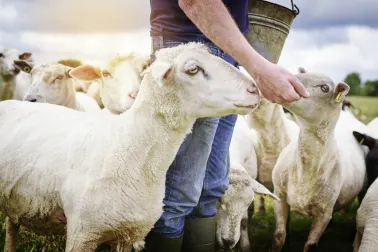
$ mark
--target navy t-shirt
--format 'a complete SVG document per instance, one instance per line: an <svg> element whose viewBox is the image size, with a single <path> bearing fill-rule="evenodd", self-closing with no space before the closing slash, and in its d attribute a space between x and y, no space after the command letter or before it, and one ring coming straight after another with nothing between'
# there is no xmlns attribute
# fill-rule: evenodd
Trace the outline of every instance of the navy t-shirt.
<svg viewBox="0 0 378 252"><path fill-rule="evenodd" d="M185 14L178 5L178 0L150 0L151 11L150 18L150 36L163 36L164 38L182 41L187 41L194 40L197 38L206 38ZM248 20L248 0L223 0L223 2L243 34L247 33L249 27ZM211 12L211 8L207 11Z"/></svg>

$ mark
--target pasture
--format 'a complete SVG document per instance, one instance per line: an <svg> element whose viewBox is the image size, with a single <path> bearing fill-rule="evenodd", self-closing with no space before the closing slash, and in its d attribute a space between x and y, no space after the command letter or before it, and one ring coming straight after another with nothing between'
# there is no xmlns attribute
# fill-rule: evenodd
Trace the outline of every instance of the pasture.
<svg viewBox="0 0 378 252"><path fill-rule="evenodd" d="M333 224L329 225L321 239L319 245L320 251L327 252L351 252L355 230L355 216L358 206L357 200L344 212L335 214ZM275 225L275 219L271 201L267 198L267 212L265 216L255 214L250 221L249 233L253 252L266 252L270 251ZM53 252L64 251L64 237L46 237L38 236L21 228L18 240L18 252L29 252L38 251ZM283 252L298 252L302 251L310 229L311 221L309 218L293 213L291 213L290 225L288 235ZM378 97L348 97L346 98L353 103L360 112L357 116L361 121L367 123L375 117L378 117ZM4 248L5 236L5 216L0 213L0 248ZM98 248L97 251L107 251L106 246L102 246L102 248ZM360 115L366 115L366 119L362 120ZM256 204L258 199L257 197L254 204Z"/></svg>

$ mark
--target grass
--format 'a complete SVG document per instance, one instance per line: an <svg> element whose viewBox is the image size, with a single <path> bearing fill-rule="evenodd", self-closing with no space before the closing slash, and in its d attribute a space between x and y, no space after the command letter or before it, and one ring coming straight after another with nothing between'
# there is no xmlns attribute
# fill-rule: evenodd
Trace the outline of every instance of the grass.
<svg viewBox="0 0 378 252"><path fill-rule="evenodd" d="M334 219L334 223L327 228L320 241L319 246L319 251L326 252L349 252L353 251L352 247L355 230L355 215L358 206L355 201L344 213L336 213ZM275 225L275 220L271 200L266 200L267 213L264 217L257 214L254 215L249 224L250 225L249 232L253 252L270 252ZM48 237L38 236L21 228L18 243L17 252L38 252L42 251L49 252L64 252L64 237ZM283 252L302 252L309 233L311 223L311 219L291 212L290 226L287 239L284 247ZM360 112L356 116L365 123L370 122L373 118L378 117L378 97L358 97L348 96L347 99L351 101ZM0 250L4 247L5 237L5 226L4 222L5 216L0 213ZM106 246L101 246L96 250L99 252L107 251ZM367 116L362 118L361 115ZM258 199L255 202L256 205Z"/></svg>
<svg viewBox="0 0 378 252"><path fill-rule="evenodd" d="M363 122L367 124L368 123L373 119L378 116L378 97L373 97L353 96L347 96L347 100L351 100L349 101L355 106L358 111L358 113L356 110L356 112L352 110L357 117Z"/></svg>

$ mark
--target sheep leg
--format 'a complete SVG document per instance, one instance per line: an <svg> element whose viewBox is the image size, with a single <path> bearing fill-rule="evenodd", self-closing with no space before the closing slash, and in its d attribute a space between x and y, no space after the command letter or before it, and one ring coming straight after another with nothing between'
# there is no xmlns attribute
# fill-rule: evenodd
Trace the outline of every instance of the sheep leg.
<svg viewBox="0 0 378 252"><path fill-rule="evenodd" d="M289 211L290 209L288 203L287 205L286 198L278 196L282 199L279 201L275 201L274 204L274 209L276 221L276 227L275 231L273 244L272 249L273 252L280 252L285 242L286 236L286 228L288 220Z"/></svg>
<svg viewBox="0 0 378 252"><path fill-rule="evenodd" d="M17 234L18 236L19 225L14 224L9 218L10 217L6 217L6 232L5 245L5 252L16 252Z"/></svg>
<svg viewBox="0 0 378 252"><path fill-rule="evenodd" d="M328 213L326 213L322 215L314 216L313 219L309 236L307 241L305 245L304 252L312 251L317 251L317 245L321 236L328 225L330 220L332 219L332 212Z"/></svg>
<svg viewBox="0 0 378 252"><path fill-rule="evenodd" d="M360 247L362 238L362 234L357 230L354 241L353 246L353 252L358 252L358 251Z"/></svg>
<svg viewBox="0 0 378 252"><path fill-rule="evenodd" d="M244 214L242 220L241 219L240 232L240 238L238 243L239 251L244 252L248 252L251 250L250 245L250 243L248 233L248 209Z"/></svg>
<svg viewBox="0 0 378 252"><path fill-rule="evenodd" d="M266 213L265 205L263 195L260 195L258 207L258 213L261 215L265 215Z"/></svg>

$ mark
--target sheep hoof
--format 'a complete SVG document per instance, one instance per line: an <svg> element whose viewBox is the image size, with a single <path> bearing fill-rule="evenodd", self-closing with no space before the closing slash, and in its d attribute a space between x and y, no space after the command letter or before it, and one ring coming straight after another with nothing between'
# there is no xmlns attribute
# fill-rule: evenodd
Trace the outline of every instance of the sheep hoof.
<svg viewBox="0 0 378 252"><path fill-rule="evenodd" d="M316 252L318 251L318 247L317 244L308 244L305 248L304 252Z"/></svg>

